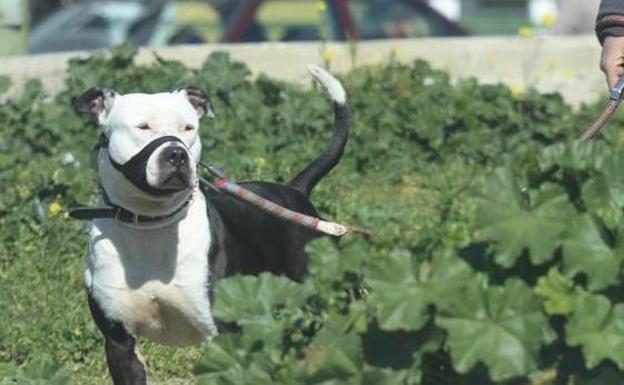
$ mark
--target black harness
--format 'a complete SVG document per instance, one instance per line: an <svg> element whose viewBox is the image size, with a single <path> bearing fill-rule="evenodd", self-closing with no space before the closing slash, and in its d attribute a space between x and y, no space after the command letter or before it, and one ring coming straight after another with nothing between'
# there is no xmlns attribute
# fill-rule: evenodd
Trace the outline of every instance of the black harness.
<svg viewBox="0 0 624 385"><path fill-rule="evenodd" d="M163 136L153 140L149 143L129 160L123 164L116 162L111 156L109 151L109 160L113 167L123 174L132 184L141 190L149 194L160 196L169 194L179 191L174 189L157 189L149 185L147 181L146 170L146 166L149 158L156 149L167 142L176 142L181 144L186 147L183 141L174 136ZM191 197L172 213L162 216L147 216L138 214L128 210L112 202L104 189L100 186L102 190L103 200L108 207L80 207L71 209L69 212L70 217L80 220L90 220L98 218L111 218L123 222L136 224L157 222L172 217L187 207L190 202ZM96 145L93 150L96 156L100 149L107 149L109 145L109 139L102 133L99 141Z"/></svg>
<svg viewBox="0 0 624 385"><path fill-rule="evenodd" d="M149 143L140 151L122 165L116 162L111 156L109 150L109 160L113 167L119 171L132 183L138 188L152 195L165 195L178 191L171 189L158 189L153 187L148 184L146 174L146 166L149 158L155 150L163 144L169 142L181 143L185 148L186 146L183 141L174 136L162 136ZM108 148L109 140L103 134L103 141L97 145L97 149L104 148Z"/></svg>

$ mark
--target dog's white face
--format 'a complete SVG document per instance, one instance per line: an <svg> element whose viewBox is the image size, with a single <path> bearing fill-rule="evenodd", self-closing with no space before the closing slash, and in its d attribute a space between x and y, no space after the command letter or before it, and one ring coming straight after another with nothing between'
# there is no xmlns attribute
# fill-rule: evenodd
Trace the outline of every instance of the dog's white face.
<svg viewBox="0 0 624 385"><path fill-rule="evenodd" d="M153 94L131 94L121 95L109 90L104 90L94 98L89 96L84 97L83 105L96 115L108 140L108 146L99 150L98 159L98 171L102 185L112 202L139 214L152 216L165 215L173 211L187 199L197 183L196 169L201 153L201 143L199 135L199 118L204 115L212 116L212 111L207 99L203 99L194 91L183 89L178 91Z"/></svg>

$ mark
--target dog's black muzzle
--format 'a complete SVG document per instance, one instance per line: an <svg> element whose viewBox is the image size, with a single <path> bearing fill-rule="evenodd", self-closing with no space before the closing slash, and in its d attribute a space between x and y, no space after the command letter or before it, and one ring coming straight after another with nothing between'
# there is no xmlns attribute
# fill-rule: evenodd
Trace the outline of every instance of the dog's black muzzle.
<svg viewBox="0 0 624 385"><path fill-rule="evenodd" d="M109 159L112 165L119 171L132 183L138 188L152 195L164 195L180 191L189 186L185 182L189 175L181 170L188 165L189 158L185 143L175 136L163 136L156 139L146 145L143 149L122 165L118 163L111 157L109 151ZM173 145L164 149L159 157L159 161L169 165L174 168L172 176L180 180L172 184L176 187L158 188L148 185L146 171L147 163L150 157L157 148L168 142L177 143L182 145Z"/></svg>

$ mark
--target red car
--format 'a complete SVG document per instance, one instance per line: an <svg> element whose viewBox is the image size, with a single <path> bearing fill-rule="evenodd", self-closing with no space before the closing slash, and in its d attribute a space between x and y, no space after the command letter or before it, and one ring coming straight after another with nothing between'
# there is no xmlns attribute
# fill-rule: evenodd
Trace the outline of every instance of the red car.
<svg viewBox="0 0 624 385"><path fill-rule="evenodd" d="M429 36L461 36L469 34L462 26L446 18L422 0L328 0L324 2L314 1L254 0L228 2L234 5L229 15L226 11L226 30L221 40L225 42L266 41L290 41L317 40L325 33L324 37L330 40L406 38ZM319 15L324 16L322 22L318 22Z"/></svg>

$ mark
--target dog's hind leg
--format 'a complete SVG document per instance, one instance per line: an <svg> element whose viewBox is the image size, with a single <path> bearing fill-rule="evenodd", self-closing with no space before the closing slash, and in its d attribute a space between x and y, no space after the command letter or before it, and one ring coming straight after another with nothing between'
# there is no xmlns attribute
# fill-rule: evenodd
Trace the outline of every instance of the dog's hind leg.
<svg viewBox="0 0 624 385"><path fill-rule="evenodd" d="M88 298L89 307L93 318L96 324L105 337L105 348L108 367L114 385L147 385L146 366L138 350L136 339L126 331L122 324L106 317L97 303L90 294Z"/></svg>

